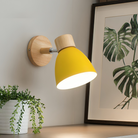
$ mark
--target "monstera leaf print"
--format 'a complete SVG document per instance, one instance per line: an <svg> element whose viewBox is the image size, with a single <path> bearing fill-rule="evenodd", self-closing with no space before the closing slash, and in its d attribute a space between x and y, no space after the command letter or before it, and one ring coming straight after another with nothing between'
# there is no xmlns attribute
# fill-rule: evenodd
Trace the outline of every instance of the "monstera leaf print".
<svg viewBox="0 0 138 138"><path fill-rule="evenodd" d="M119 74L118 77L115 78L114 81L115 84L118 85L118 89L123 93L124 93L125 96L130 97L130 92L131 93L133 94L131 96L137 98L136 84L138 83L138 69L137 71L138 67L138 60L137 60L133 62L132 61L132 66L129 65L118 68L113 71L113 77L118 74Z"/></svg>
<svg viewBox="0 0 138 138"><path fill-rule="evenodd" d="M132 19L131 17L130 25L131 23L131 32L134 36L132 40L132 44L131 47L133 48L134 52L133 60L135 60L136 46L137 48L138 40L138 27L137 18L137 14L134 14Z"/></svg>
<svg viewBox="0 0 138 138"><path fill-rule="evenodd" d="M127 109L129 109L130 102L133 98L137 98L138 96L137 88L138 80L138 59L136 59L136 55L138 43L138 29L137 14L132 15L131 18L129 14L128 18L130 18L130 24L127 22L126 22L119 27L121 27L119 31L117 30L117 26L114 28L105 27L104 34L103 51L103 55L111 62L121 61L122 59L123 65L124 66L114 69L113 73L114 81L115 85L117 86L119 91L125 95L125 98L118 104L113 108L115 109L121 106L121 109L125 109L123 108L126 107L127 104ZM127 65L128 62L125 63L125 60L128 61L128 58L125 58L128 54L131 50L131 54L128 55L132 56L132 60L130 65ZM130 62L131 56L129 59L129 63ZM120 64L115 64L118 65Z"/></svg>
<svg viewBox="0 0 138 138"><path fill-rule="evenodd" d="M138 34L138 29L137 18L137 14L135 14L134 13L133 18L132 17L130 23L131 25L131 29L132 27L131 32L133 34Z"/></svg>
<svg viewBox="0 0 138 138"><path fill-rule="evenodd" d="M116 62L114 61L118 60L119 61L125 57L129 52L129 50L125 47L130 47L132 50L131 43L133 36L132 36L130 27L129 23L124 23L124 24L118 32L117 34L116 31L113 29L108 28L110 27L105 27L104 38L104 43L103 48L104 56L110 61Z"/></svg>

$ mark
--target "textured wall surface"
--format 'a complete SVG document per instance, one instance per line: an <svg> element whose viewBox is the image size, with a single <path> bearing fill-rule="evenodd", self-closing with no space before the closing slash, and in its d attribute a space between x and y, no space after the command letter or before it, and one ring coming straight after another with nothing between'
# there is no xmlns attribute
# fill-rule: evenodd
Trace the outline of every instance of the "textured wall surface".
<svg viewBox="0 0 138 138"><path fill-rule="evenodd" d="M0 0L0 65L0 86L7 85L19 85L19 90L25 90L27 87L31 92L32 94L41 99L44 104L45 102L46 108L44 111L44 115L45 119L44 126L68 125L71 124L79 124L83 123L84 114L85 96L85 86L74 89L63 91L57 90L55 82L54 73L54 66L57 53L54 53L52 59L48 65L43 67L36 67L32 65L28 59L27 54L27 45L30 39L34 36L39 35L43 35L49 38L49 39L55 49L54 39L59 36L63 34L69 33L73 35L77 48L79 49L87 55L88 53L89 32L90 20L90 12L92 3L96 3L96 0L19 0Z"/></svg>

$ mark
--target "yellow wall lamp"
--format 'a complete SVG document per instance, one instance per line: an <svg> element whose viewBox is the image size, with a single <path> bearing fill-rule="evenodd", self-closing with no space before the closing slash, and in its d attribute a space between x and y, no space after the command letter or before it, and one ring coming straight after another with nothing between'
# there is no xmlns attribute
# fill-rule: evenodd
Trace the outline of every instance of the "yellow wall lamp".
<svg viewBox="0 0 138 138"><path fill-rule="evenodd" d="M57 48L57 50L52 49L52 45L48 38L44 36L36 36L31 39L28 45L28 50L27 48L28 54L28 56L32 64L36 66L43 66L47 65L50 61L52 57L52 54L50 53L57 51L58 53L58 55L55 64L55 75L56 85L58 89L64 89L62 90L74 88L85 84L93 80L97 75L97 74L92 64L86 56L79 50L75 47L75 44L72 35L68 34L67 34L59 36L55 39L55 43Z"/></svg>

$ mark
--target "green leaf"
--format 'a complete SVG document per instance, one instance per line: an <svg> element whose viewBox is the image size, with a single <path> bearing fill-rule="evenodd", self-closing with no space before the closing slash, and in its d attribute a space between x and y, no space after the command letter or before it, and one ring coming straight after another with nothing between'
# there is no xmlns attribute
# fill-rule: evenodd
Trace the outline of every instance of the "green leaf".
<svg viewBox="0 0 138 138"><path fill-rule="evenodd" d="M138 68L138 60L137 60L133 62L132 63L132 67L134 67Z"/></svg>
<svg viewBox="0 0 138 138"><path fill-rule="evenodd" d="M131 41L132 41L133 36L132 36L129 23L124 23L123 25L118 32L118 34L115 30L108 27L105 27L104 37L104 41L103 48L104 56L110 61L115 62L116 60L119 61L124 58L124 57L128 55L129 51L126 47L130 47L132 49Z"/></svg>
<svg viewBox="0 0 138 138"><path fill-rule="evenodd" d="M133 79L132 84L132 97L138 98L137 97L136 87L137 79Z"/></svg>
<svg viewBox="0 0 138 138"><path fill-rule="evenodd" d="M126 87L124 95L127 95L125 96L130 97L130 89L131 83L131 79L128 79L130 80L126 83Z"/></svg>
<svg viewBox="0 0 138 138"><path fill-rule="evenodd" d="M121 78L124 77L125 73L124 71L123 73L119 75L115 80L114 78L114 83L117 85Z"/></svg>
<svg viewBox="0 0 138 138"><path fill-rule="evenodd" d="M118 87L118 88L123 94L123 89L126 82L128 78L128 76L125 76L123 80Z"/></svg>
<svg viewBox="0 0 138 138"><path fill-rule="evenodd" d="M128 65L126 66L120 67L115 69L113 72L113 78L116 74L117 73L121 71L126 70L127 71L131 69L132 68Z"/></svg>
<svg viewBox="0 0 138 138"><path fill-rule="evenodd" d="M133 34L137 34L138 33L138 29L137 18L137 14L134 14L132 19L131 17L130 25L131 23L131 29L132 27L131 32Z"/></svg>
<svg viewBox="0 0 138 138"><path fill-rule="evenodd" d="M133 97L137 98L136 85L138 81L137 82L138 78L138 72L137 70L138 62L137 60L133 62L132 63L132 67L128 65L126 66L120 67L114 70L113 73L113 77L117 76L114 80L115 85L119 85L118 88L121 92L122 94L123 92L125 96L129 97L130 95L130 93L132 91L132 97ZM131 90L130 92L130 87L131 89Z"/></svg>

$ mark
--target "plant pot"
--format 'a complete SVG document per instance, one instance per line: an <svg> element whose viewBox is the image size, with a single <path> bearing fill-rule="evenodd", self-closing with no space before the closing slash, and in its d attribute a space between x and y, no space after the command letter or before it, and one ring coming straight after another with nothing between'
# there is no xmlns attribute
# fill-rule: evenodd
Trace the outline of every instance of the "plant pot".
<svg viewBox="0 0 138 138"><path fill-rule="evenodd" d="M13 107L17 104L17 100L11 100L7 102L2 108L1 110L0 108L0 134L13 134L13 132L11 132L10 125L10 119L13 115L12 114L15 109L15 107ZM25 111L23 115L23 118L20 131L19 135L20 134L24 134L28 132L28 128L29 116L29 110L28 105L24 105L25 109ZM20 106L17 111L19 113L17 114L16 114L15 118L16 120L14 124L15 126L15 130L17 127L17 122L19 118L20 112L22 105L22 103L20 103ZM15 134L17 134L16 132Z"/></svg>

